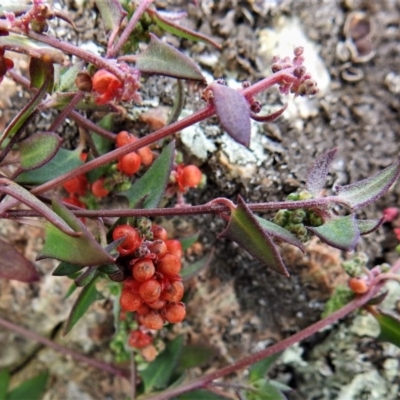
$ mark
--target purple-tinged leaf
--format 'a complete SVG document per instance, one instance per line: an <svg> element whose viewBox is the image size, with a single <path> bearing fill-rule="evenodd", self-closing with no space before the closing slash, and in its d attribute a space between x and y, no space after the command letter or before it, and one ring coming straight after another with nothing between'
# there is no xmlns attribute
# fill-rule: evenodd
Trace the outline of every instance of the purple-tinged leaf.
<svg viewBox="0 0 400 400"><path fill-rule="evenodd" d="M15 249L15 247L8 243L0 239L0 278L11 280L16 280L24 282L31 282L38 281L40 277L33 263L27 259Z"/></svg>
<svg viewBox="0 0 400 400"><path fill-rule="evenodd" d="M58 200L53 199L52 205L55 212L76 232L82 232L81 237L72 237L67 235L52 225L47 224L46 229L46 239L42 250L37 258L39 260L46 258L54 258L58 260L80 265L89 266L93 266L115 262L113 257L109 255L105 249L103 249L83 223L69 210Z"/></svg>
<svg viewBox="0 0 400 400"><path fill-rule="evenodd" d="M326 152L319 156L313 165L308 173L306 183L306 188L314 197L318 197L319 194L324 187L326 183L326 178L333 160L337 152L337 147L331 150Z"/></svg>
<svg viewBox="0 0 400 400"><path fill-rule="evenodd" d="M360 235L357 222L354 214L343 217L337 217L327 221L322 225L318 227L306 227L309 231L317 236L324 242L333 247L346 251L353 251L359 239Z"/></svg>
<svg viewBox="0 0 400 400"><path fill-rule="evenodd" d="M372 306L381 304L386 298L389 292L388 290L384 290L374 297L369 300L367 304Z"/></svg>
<svg viewBox="0 0 400 400"><path fill-rule="evenodd" d="M258 122L264 123L267 122L271 122L275 120L286 110L287 106L287 104L286 103L283 107L276 111L270 114L262 116L263 115L254 114L256 113L251 112L250 115L252 119Z"/></svg>
<svg viewBox="0 0 400 400"><path fill-rule="evenodd" d="M361 235L365 235L370 233L376 230L382 225L385 220L385 219L384 215L382 218L374 220L356 220L358 227L359 230Z"/></svg>
<svg viewBox="0 0 400 400"><path fill-rule="evenodd" d="M103 20L106 30L109 31L119 30L123 19L127 14L125 10L123 9L119 0L95 0L96 5L100 12L102 20Z"/></svg>
<svg viewBox="0 0 400 400"><path fill-rule="evenodd" d="M96 290L96 285L97 276L94 276L90 282L82 289L74 305L71 310L70 314L64 328L63 332L63 336L69 333L73 327L85 313L94 301L99 300L103 298L101 294Z"/></svg>
<svg viewBox="0 0 400 400"><path fill-rule="evenodd" d="M59 229L64 235L69 236L73 236L75 237L80 236L80 231L75 231L61 218L52 210L27 190L21 186L9 180L4 178L0 178L0 192L5 193L18 200L22 203L41 214L45 218L53 225ZM5 211L0 204L0 214Z"/></svg>
<svg viewBox="0 0 400 400"><path fill-rule="evenodd" d="M223 129L237 142L247 147L249 146L251 133L250 108L249 104L243 94L236 90L221 84L213 83L207 87L213 94L212 100L215 106L217 116Z"/></svg>
<svg viewBox="0 0 400 400"><path fill-rule="evenodd" d="M337 197L343 205L347 206L354 210L358 209L373 202L387 191L390 187L398 178L400 174L400 161L398 161L378 173L374 176L353 184L342 186L336 186Z"/></svg>
<svg viewBox="0 0 400 400"><path fill-rule="evenodd" d="M166 31L179 37L191 40L196 42L199 41L208 43L220 50L221 46L217 43L205 35L198 32L193 31L176 23L154 10L149 9L147 11L150 15L155 23L162 29Z"/></svg>
<svg viewBox="0 0 400 400"><path fill-rule="evenodd" d="M68 276L74 274L78 272L86 266L74 264L67 262L62 261L56 268L52 274L54 276Z"/></svg>
<svg viewBox="0 0 400 400"><path fill-rule="evenodd" d="M21 169L25 171L39 168L51 160L55 155L61 145L62 140L58 135L52 132L39 132L29 137L18 144L20 152Z"/></svg>
<svg viewBox="0 0 400 400"><path fill-rule="evenodd" d="M232 240L241 246L250 254L270 268L285 276L290 276L282 260L277 247L270 236L263 228L246 204L240 195L238 198L238 205L234 211L232 211L227 227L218 237Z"/></svg>
<svg viewBox="0 0 400 400"><path fill-rule="evenodd" d="M284 228L274 223L260 217L255 216L256 219L260 224L265 231L270 235L275 238L288 243L299 248L304 254L305 248L301 241L298 240L294 235Z"/></svg>
<svg viewBox="0 0 400 400"><path fill-rule="evenodd" d="M155 35L150 33L151 39L147 49L142 53L136 57L136 66L142 73L162 75L183 79L202 81L206 81L201 72L200 68L194 63L192 59L186 56L173 47L159 40Z"/></svg>
<svg viewBox="0 0 400 400"><path fill-rule="evenodd" d="M373 315L377 320L379 324L381 329L380 334L377 339L383 341L389 342L395 345L400 348L400 320L399 316L392 313L385 312L379 309L379 312Z"/></svg>

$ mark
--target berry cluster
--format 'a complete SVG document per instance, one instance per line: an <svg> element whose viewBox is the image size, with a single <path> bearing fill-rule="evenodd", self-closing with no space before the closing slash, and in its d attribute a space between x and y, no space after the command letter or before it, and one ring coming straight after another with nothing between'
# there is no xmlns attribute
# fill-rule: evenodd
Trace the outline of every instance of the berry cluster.
<svg viewBox="0 0 400 400"><path fill-rule="evenodd" d="M144 229L145 224L141 221L140 228L135 228L126 224L117 226L113 231L112 236L114 240L125 238L118 248L120 256L118 261L128 268L129 272L128 278L124 280L120 299L121 311L136 312L139 323L148 329L157 330L161 329L165 322L176 323L183 321L186 315L185 307L181 300L184 293L184 289L180 273L181 268L182 246L178 240L168 239L166 230L162 227L157 225L149 225Z"/></svg>

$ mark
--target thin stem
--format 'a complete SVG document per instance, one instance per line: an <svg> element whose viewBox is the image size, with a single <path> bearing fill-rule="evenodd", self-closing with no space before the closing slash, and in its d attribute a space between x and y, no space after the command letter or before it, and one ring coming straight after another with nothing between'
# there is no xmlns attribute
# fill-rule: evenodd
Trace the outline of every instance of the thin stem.
<svg viewBox="0 0 400 400"><path fill-rule="evenodd" d="M341 319L350 313L358 309L364 305L379 292L385 282L379 282L365 294L357 297L339 310L325 318L315 323L301 331L285 339L266 349L246 357L228 366L200 377L192 381L181 385L158 394L152 395L145 397L146 400L166 400L189 391L207 386L213 380L218 379L249 366L261 360L271 356L284 350L296 343L307 338L315 333ZM390 271L394 273L400 270L400 259Z"/></svg>
<svg viewBox="0 0 400 400"><path fill-rule="evenodd" d="M0 316L0 325L26 338L40 343L66 356L69 356L78 361L85 363L94 367L108 372L116 376L120 376L129 379L129 371L122 369L110 364L86 356L74 350L65 347L49 339L16 324L10 321L4 319Z"/></svg>

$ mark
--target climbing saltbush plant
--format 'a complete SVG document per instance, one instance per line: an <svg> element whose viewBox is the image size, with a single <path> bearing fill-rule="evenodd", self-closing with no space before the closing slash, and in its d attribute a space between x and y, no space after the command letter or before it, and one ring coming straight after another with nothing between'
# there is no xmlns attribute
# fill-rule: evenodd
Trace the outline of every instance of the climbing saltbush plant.
<svg viewBox="0 0 400 400"><path fill-rule="evenodd" d="M188 359L196 360L189 367L205 363L212 355L212 349L196 350L185 345L181 336L168 343L160 355L156 347L157 332L186 319L185 281L210 262L211 255L183 269L184 250L198 239L170 237L165 227L155 224L154 217L184 217L190 215L211 214L226 221L226 226L218 237L235 242L261 263L287 279L290 275L280 254L280 244L287 243L306 253L308 240L315 235L326 245L353 252L361 236L377 230L385 219L361 220L356 213L383 195L400 176L400 161L396 160L377 174L355 183L325 189L326 178L338 149L326 149L310 167L304 188L279 202L250 203L240 196L234 201L220 196L205 204L186 204L186 192L207 186L206 180L198 166L185 161L174 138L183 129L215 116L232 141L248 148L251 140L251 120L261 123L271 122L285 112L286 106L271 114L260 115L263 105L256 99L257 95L276 86L284 96L315 96L318 92L318 76L312 77L304 65L304 50L298 46L292 55L278 55L271 62L272 74L257 82L243 82L241 89L232 89L221 78L207 83L201 70L192 59L164 40L165 32L193 41L203 41L219 50L219 44L203 35L181 26L178 20L186 15L158 11L151 0L131 1L95 0L108 40L103 55L96 55L67 41L59 40L47 31L52 19L61 19L75 28L67 12L58 10L44 0L34 0L31 5L0 6L0 81L6 76L24 87L31 97L0 134L0 218L13 220L39 219L45 232L45 242L36 260L50 258L60 261L52 275L71 277L70 293L80 291L64 327L64 335L71 330L92 303L102 297L95 285L105 279L115 300L114 310L116 333L111 345L118 361L126 361L135 354L141 382L137 389L134 377L132 386L147 399L166 399L192 391L197 398L220 398L208 390L216 379L251 365L247 393L249 400L264 392L277 393L285 389L264 378L273 361L269 358L362 306L375 316L381 327L380 339L400 345L400 324L397 317L377 307L384 297L381 290L387 280L398 279L399 263L367 269L363 266L350 271L348 293L321 321L266 349L192 381L184 381L182 374ZM167 121L144 137L133 131L115 128L116 115L120 118L142 102L142 87L150 75L176 78L175 103ZM1 238L0 278L29 282L40 280L34 264ZM205 106L182 118L185 84L195 82ZM73 120L82 132L77 147L71 150L60 133L67 118ZM45 110L57 111L46 131L37 131L33 125ZM27 75L20 74L15 67L17 53L25 54L30 62ZM119 195L126 200L127 208L109 208L107 200ZM100 368L128 377L127 371L99 362ZM39 341L43 339L19 327L18 332ZM1 320L3 326L16 330L14 324Z"/></svg>

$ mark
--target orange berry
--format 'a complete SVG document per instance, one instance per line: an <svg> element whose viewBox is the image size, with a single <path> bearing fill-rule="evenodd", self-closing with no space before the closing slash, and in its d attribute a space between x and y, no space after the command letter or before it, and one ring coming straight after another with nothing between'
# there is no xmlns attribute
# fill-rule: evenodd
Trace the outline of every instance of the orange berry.
<svg viewBox="0 0 400 400"><path fill-rule="evenodd" d="M123 311L128 311L132 312L137 310L142 306L143 302L139 294L131 292L129 289L123 289L121 293L120 300L120 304Z"/></svg>
<svg viewBox="0 0 400 400"><path fill-rule="evenodd" d="M145 347L152 343L152 337L148 334L140 330L133 330L135 331L131 331L128 340L128 344L132 347L140 349Z"/></svg>
<svg viewBox="0 0 400 400"><path fill-rule="evenodd" d="M154 240L158 239L161 240L166 241L168 238L168 234L166 230L166 229L161 226L157 225L153 225L151 229L151 232L152 230Z"/></svg>
<svg viewBox="0 0 400 400"><path fill-rule="evenodd" d="M166 240L165 243L167 247L167 252L174 255L179 259L181 259L183 255L183 250L182 245L180 241L175 239L168 239L170 240Z"/></svg>
<svg viewBox="0 0 400 400"><path fill-rule="evenodd" d="M93 195L99 198L102 198L107 196L107 195L111 192L104 187L104 183L105 179L103 178L101 178L97 180L92 184L91 188Z"/></svg>
<svg viewBox="0 0 400 400"><path fill-rule="evenodd" d="M160 298L154 302L149 303L145 303L152 309L160 310L163 309L166 305L168 300Z"/></svg>
<svg viewBox="0 0 400 400"><path fill-rule="evenodd" d="M184 293L184 287L182 282L180 281L173 281L168 288L163 291L161 295L162 298L170 302L176 303L180 301L181 301L182 298Z"/></svg>
<svg viewBox="0 0 400 400"><path fill-rule="evenodd" d="M197 166L193 165L188 165L183 168L183 169L181 173L180 179L182 186L187 187L197 187L200 183L202 179L202 174L200 170Z"/></svg>
<svg viewBox="0 0 400 400"><path fill-rule="evenodd" d="M153 157L153 153L149 147L145 146L145 147L138 149L137 152L141 159L142 164L148 167L149 166L152 164L154 156Z"/></svg>
<svg viewBox="0 0 400 400"><path fill-rule="evenodd" d="M186 311L185 306L181 303L177 303L175 304L171 304L166 307L164 314L166 320L171 323L176 323L180 322L184 320L186 315Z"/></svg>
<svg viewBox="0 0 400 400"><path fill-rule="evenodd" d="M118 133L116 137L116 143L117 147L121 147L125 145L133 142L137 140L137 138L126 131L122 131Z"/></svg>
<svg viewBox="0 0 400 400"><path fill-rule="evenodd" d="M69 193L73 195L80 196L84 196L86 192L88 183L85 175L79 175L67 181L63 184L64 189Z"/></svg>
<svg viewBox="0 0 400 400"><path fill-rule="evenodd" d="M124 173L129 176L131 176L137 172L140 168L141 164L141 159L137 153L136 152L132 152L122 156L117 165L118 170Z"/></svg>
<svg viewBox="0 0 400 400"><path fill-rule="evenodd" d="M167 247L164 241L158 239L151 242L149 243L147 247L151 253L156 255L159 259L166 255L167 251Z"/></svg>
<svg viewBox="0 0 400 400"><path fill-rule="evenodd" d="M154 264L152 260L148 258L144 258L137 261L134 265L132 269L132 275L135 280L139 282L144 282L148 280L153 276L155 272L155 268Z"/></svg>
<svg viewBox="0 0 400 400"><path fill-rule="evenodd" d="M112 235L114 241L120 238L125 236L125 240L118 246L118 250L121 255L125 255L133 253L141 244L141 238L139 232L134 228L129 225L120 225L115 228Z"/></svg>
<svg viewBox="0 0 400 400"><path fill-rule="evenodd" d="M139 288L139 294L142 300L146 302L146 303L150 303L154 302L159 299L159 298L161 294L161 284L157 281L154 279L149 279L141 284Z"/></svg>
<svg viewBox="0 0 400 400"><path fill-rule="evenodd" d="M350 288L354 293L359 294L363 294L367 292L369 288L369 287L367 283L364 279L354 277L349 279L348 284Z"/></svg>
<svg viewBox="0 0 400 400"><path fill-rule="evenodd" d="M143 317L142 322L145 327L149 329L156 330L161 330L164 324L164 320L163 319L157 310L151 310L149 313L144 316Z"/></svg>
<svg viewBox="0 0 400 400"><path fill-rule="evenodd" d="M177 275L178 275L181 269L181 262L179 258L172 254L167 253L162 259L160 259L157 265L157 271L164 275L172 276Z"/></svg>
<svg viewBox="0 0 400 400"><path fill-rule="evenodd" d="M143 303L141 307L137 310L136 311L137 314L141 316L143 316L149 313L150 309L150 308L147 304Z"/></svg>
<svg viewBox="0 0 400 400"><path fill-rule="evenodd" d="M100 94L108 93L112 93L117 89L122 87L122 83L116 76L104 69L100 69L93 75L92 80L93 90Z"/></svg>

